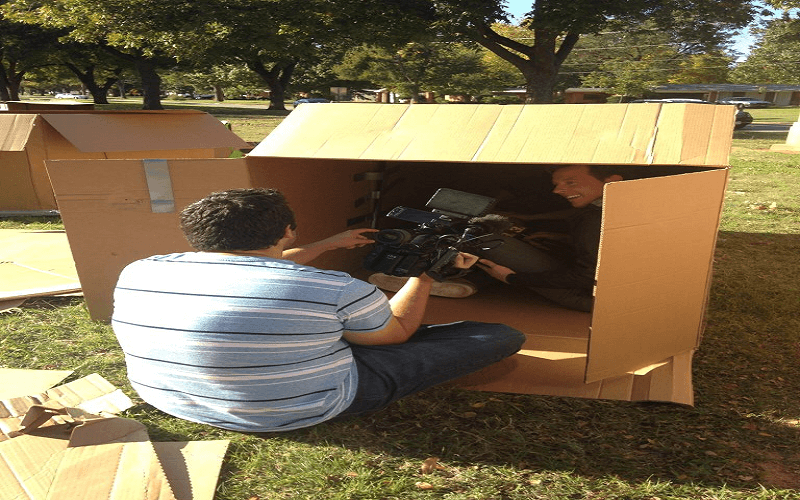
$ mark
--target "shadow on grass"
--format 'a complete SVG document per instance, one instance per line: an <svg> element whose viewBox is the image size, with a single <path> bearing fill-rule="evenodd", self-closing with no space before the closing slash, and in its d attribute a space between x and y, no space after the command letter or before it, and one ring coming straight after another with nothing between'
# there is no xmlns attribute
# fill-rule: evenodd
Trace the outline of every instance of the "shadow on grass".
<svg viewBox="0 0 800 500"><path fill-rule="evenodd" d="M708 486L742 488L800 488L800 370L796 361L800 351L800 324L797 319L798 305L800 235L725 233L721 235L706 331L695 361L696 407L690 408L668 404L636 403L473 392L447 388L435 388L406 399L368 417L326 424L281 436L309 445L332 444L380 455L402 456L419 461L434 455L453 466L482 465L510 466L537 471L566 471L590 478L614 476L633 482L659 480Z"/></svg>
<svg viewBox="0 0 800 500"><path fill-rule="evenodd" d="M326 475L359 468L408 470L435 456L449 468L487 470L484 477L503 478L511 484L529 477L542 478L544 488L553 476L572 475L588 482L616 478L629 483L668 482L678 485L757 491L761 486L771 489L800 489L800 365L800 319L797 314L800 283L800 235L722 232L719 239L706 329L694 363L696 406L692 408L669 404L605 401L468 391L440 386L405 399L371 415L278 434L245 435L173 419L144 404L125 413L148 426L152 440L231 439L229 453L222 470L222 480L263 482L266 475L304 474L324 483ZM345 465L318 462L343 454L348 457Z"/></svg>
<svg viewBox="0 0 800 500"><path fill-rule="evenodd" d="M733 136L734 139L743 139L750 140L757 139L774 141L775 144L780 144L786 142L788 131L753 132L746 129L741 130L734 131Z"/></svg>

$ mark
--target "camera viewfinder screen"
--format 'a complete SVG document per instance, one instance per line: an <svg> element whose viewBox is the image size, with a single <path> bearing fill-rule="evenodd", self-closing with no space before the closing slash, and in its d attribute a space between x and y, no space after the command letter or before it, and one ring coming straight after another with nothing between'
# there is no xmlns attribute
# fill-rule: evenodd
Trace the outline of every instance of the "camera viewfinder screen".
<svg viewBox="0 0 800 500"><path fill-rule="evenodd" d="M427 203L426 206L431 209L473 216L477 216L485 214L494 204L496 200L490 197L468 193L447 188L439 188Z"/></svg>

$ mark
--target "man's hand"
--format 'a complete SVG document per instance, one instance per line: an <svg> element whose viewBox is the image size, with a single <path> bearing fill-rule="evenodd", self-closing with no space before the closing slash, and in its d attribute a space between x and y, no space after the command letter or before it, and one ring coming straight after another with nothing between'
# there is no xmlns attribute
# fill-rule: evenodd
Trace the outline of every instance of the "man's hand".
<svg viewBox="0 0 800 500"><path fill-rule="evenodd" d="M364 228L360 229L355 229L342 232L320 241L319 243L327 249L332 249L345 248L350 249L363 246L367 244L375 243L373 239L369 238L364 234L378 232L378 229Z"/></svg>
<svg viewBox="0 0 800 500"><path fill-rule="evenodd" d="M377 229L363 228L345 231L319 241L299 247L289 249L282 251L282 258L294 261L299 264L306 264L325 252L331 250L345 248L350 249L374 243L373 239L368 238L365 234L379 231Z"/></svg>
<svg viewBox="0 0 800 500"><path fill-rule="evenodd" d="M505 283L508 283L507 278L510 275L515 274L515 271L507 267L498 264L488 259L479 259L475 266L481 269L494 278Z"/></svg>
<svg viewBox="0 0 800 500"><path fill-rule="evenodd" d="M475 255L464 252L459 252L455 258L453 262L453 267L460 269L467 269L473 266L479 261L479 257Z"/></svg>

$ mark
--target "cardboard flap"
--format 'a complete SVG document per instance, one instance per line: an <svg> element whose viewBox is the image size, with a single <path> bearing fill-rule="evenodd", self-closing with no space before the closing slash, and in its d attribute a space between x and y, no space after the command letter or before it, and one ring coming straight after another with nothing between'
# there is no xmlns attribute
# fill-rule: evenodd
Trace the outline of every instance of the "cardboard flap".
<svg viewBox="0 0 800 500"><path fill-rule="evenodd" d="M116 417L98 417L85 420L71 432L69 443L69 447L90 446L109 443L138 442L149 441L149 435L145 426L141 423L134 420Z"/></svg>
<svg viewBox="0 0 800 500"><path fill-rule="evenodd" d="M245 158L233 159L207 159L171 160L167 161L174 208L173 212L154 213L143 160L51 160L46 163L67 233L85 298L93 318L108 320L112 311L111 297L119 274L126 265L135 260L157 254L191 250L178 226L178 212L187 205L215 191L253 186ZM156 239L141 235L159 235Z"/></svg>
<svg viewBox="0 0 800 500"><path fill-rule="evenodd" d="M286 118L249 156L305 157L335 159L480 162L503 163L560 163L718 166L727 164L732 137L734 110L731 106L671 103L565 105L428 105L388 106L384 104L343 103L334 105L300 107Z"/></svg>
<svg viewBox="0 0 800 500"><path fill-rule="evenodd" d="M41 114L44 119L79 150L85 152L143 151L192 149L204 149L228 147L239 148L250 147L247 143L229 130L217 119L206 113L185 113L161 112L160 113L120 114L103 113Z"/></svg>
<svg viewBox="0 0 800 500"><path fill-rule="evenodd" d="M26 145L36 119L38 115L30 115L8 114L0 113L0 151L23 151Z"/></svg>
<svg viewBox="0 0 800 500"><path fill-rule="evenodd" d="M176 498L171 489L151 442L114 443L92 446L69 448L62 452L61 459L48 491L47 500L75 498L90 500L121 500L128 499L169 500Z"/></svg>
<svg viewBox="0 0 800 500"><path fill-rule="evenodd" d="M3 229L0 233L0 299L6 299L80 291L80 283L69 246L66 233L62 231L38 231Z"/></svg>
<svg viewBox="0 0 800 500"><path fill-rule="evenodd" d="M586 381L590 382L639 370L696 347L704 314L717 231L709 229L718 227L724 192L717 187L725 182L728 170L722 169L651 179L642 179L606 184L602 237L600 250L595 303L590 336Z"/></svg>
<svg viewBox="0 0 800 500"><path fill-rule="evenodd" d="M41 370L0 368L0 399L4 400L27 395L42 393L57 383L61 381L73 373L72 370Z"/></svg>

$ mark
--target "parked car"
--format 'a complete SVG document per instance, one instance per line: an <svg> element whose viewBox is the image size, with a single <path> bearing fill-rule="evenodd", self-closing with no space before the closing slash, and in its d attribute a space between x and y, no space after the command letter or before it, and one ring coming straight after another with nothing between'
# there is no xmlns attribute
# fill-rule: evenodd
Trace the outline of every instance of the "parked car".
<svg viewBox="0 0 800 500"><path fill-rule="evenodd" d="M296 100L293 104L295 108L301 104L306 103L327 103L332 102L328 99L322 98L303 98Z"/></svg>
<svg viewBox="0 0 800 500"><path fill-rule="evenodd" d="M723 104L742 105L749 108L764 108L774 106L774 103L772 102L750 97L735 97L733 98L719 100L718 103Z"/></svg>
<svg viewBox="0 0 800 500"><path fill-rule="evenodd" d="M751 114L747 112L740 108L735 115L735 124L734 129L737 130L742 128L752 123L753 122L753 118Z"/></svg>
<svg viewBox="0 0 800 500"><path fill-rule="evenodd" d="M80 94L59 93L54 96L54 98L59 99L89 99L89 96L81 94Z"/></svg>

